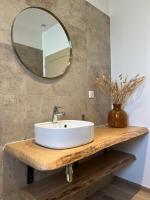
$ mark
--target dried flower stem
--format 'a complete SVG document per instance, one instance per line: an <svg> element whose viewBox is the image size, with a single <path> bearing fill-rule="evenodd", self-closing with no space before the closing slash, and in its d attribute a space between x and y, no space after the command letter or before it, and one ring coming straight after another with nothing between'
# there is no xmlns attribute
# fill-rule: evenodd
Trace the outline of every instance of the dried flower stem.
<svg viewBox="0 0 150 200"><path fill-rule="evenodd" d="M96 84L97 86L103 94L106 94L106 91L110 92L112 97L112 100L114 104L125 104L128 99L133 93L138 86L144 82L145 77L143 76L136 75L136 76L129 80L127 76L123 77L123 76L121 73L119 76L119 80L110 80L112 79L103 75L96 78Z"/></svg>

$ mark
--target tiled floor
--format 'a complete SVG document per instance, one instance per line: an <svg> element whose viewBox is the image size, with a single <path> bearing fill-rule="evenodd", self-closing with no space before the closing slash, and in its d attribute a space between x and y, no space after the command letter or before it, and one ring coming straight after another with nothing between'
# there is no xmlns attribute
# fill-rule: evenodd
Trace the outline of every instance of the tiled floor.
<svg viewBox="0 0 150 200"><path fill-rule="evenodd" d="M90 197L89 197L85 200L150 200L150 192L146 191L142 189L140 189L132 184L126 182L122 180L116 179L110 184L99 191L95 193L95 194Z"/></svg>

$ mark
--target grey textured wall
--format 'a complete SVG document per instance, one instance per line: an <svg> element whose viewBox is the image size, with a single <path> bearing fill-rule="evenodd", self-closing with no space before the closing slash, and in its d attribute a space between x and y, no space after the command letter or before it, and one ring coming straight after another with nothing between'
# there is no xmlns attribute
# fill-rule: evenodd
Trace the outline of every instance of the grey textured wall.
<svg viewBox="0 0 150 200"><path fill-rule="evenodd" d="M12 191L25 184L26 179L26 170L25 165L5 154L2 156L3 147L6 143L27 138L33 137L33 124L37 122L41 122L50 120L53 106L58 105L63 106L66 113L66 118L70 119L80 119L83 112L86 116L86 119L91 120L98 124L106 123L106 119L107 113L110 107L110 100L109 96L106 98L97 93L97 99L88 99L88 90L95 89L94 80L97 73L104 73L110 75L110 34L109 30L110 26L108 17L94 7L83 0L10 0L1 0L0 3L0 85L0 161L1 165L0 176L0 194L5 193L5 199L13 200L17 200L17 198ZM14 17L23 9L30 6L39 6L50 10L61 19L68 31L72 40L73 50L73 61L69 71L64 77L52 81L41 79L33 75L25 69L15 56L11 44L11 27ZM37 178L38 178L44 175L40 173L37 173ZM4 161L2 167L2 160Z"/></svg>

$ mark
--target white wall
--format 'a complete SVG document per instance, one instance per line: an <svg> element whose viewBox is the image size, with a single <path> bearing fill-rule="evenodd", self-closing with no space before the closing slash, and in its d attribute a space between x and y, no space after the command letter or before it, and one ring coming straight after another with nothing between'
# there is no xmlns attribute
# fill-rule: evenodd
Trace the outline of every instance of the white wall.
<svg viewBox="0 0 150 200"><path fill-rule="evenodd" d="M42 36L41 32L29 29L26 27L19 25L16 24L13 32L14 32L13 36L14 36L13 38L16 43L23 44L27 46L33 47L38 49L42 49Z"/></svg>
<svg viewBox="0 0 150 200"><path fill-rule="evenodd" d="M68 45L70 45L68 41L68 39L66 35L66 34L62 28L63 27L59 24L57 24L53 26L42 34L42 43L43 55L46 56L50 55L51 54L55 53L71 46Z"/></svg>
<svg viewBox="0 0 150 200"><path fill-rule="evenodd" d="M112 77L115 78L119 73L127 74L130 76L134 75L138 73L146 75L146 80L143 90L141 87L138 92L132 99L125 108L129 115L129 121L130 125L136 125L145 126L150 128L150 0L110 0L111 29L111 48L112 70ZM136 155L137 161L129 167L122 170L118 175L128 180L142 185L150 188L150 171L149 173L150 165L150 139L148 135L135 140L119 146L118 148L124 151L132 153Z"/></svg>
<svg viewBox="0 0 150 200"><path fill-rule="evenodd" d="M99 9L106 14L109 15L109 0L87 0L87 1Z"/></svg>

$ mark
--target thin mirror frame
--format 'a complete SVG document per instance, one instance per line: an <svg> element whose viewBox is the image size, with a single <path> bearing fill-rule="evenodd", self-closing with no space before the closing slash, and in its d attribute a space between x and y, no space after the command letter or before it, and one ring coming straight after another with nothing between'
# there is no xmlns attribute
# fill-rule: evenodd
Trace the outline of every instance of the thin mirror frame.
<svg viewBox="0 0 150 200"><path fill-rule="evenodd" d="M70 65L71 67L73 55L72 52L72 44L69 34L67 30L59 18L54 14L50 11L44 8L40 7L28 7L24 9L19 12L15 17L12 24L11 29L11 41L13 49L19 60L24 67L33 74L41 78L48 79L53 79L51 80L59 78L65 75L68 72ZM70 48L70 53L69 64L67 65L64 73L58 76L54 77L50 78L52 77L47 77L41 76L35 73L23 62L18 53L15 47L13 39L13 30L15 22L18 16L24 11L28 9L30 9L33 8L45 11L46 12L51 15L59 22L63 29L65 33L68 40L68 41Z"/></svg>

